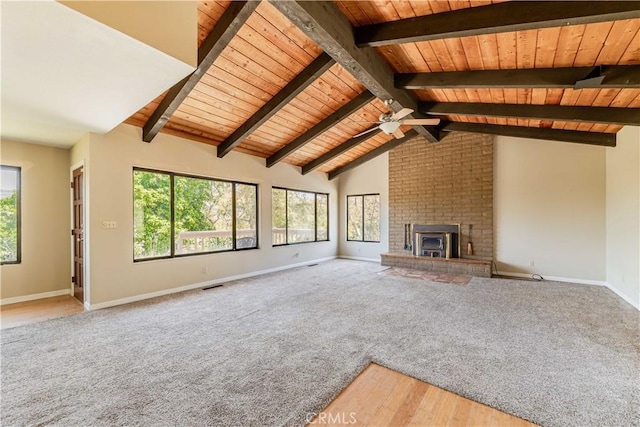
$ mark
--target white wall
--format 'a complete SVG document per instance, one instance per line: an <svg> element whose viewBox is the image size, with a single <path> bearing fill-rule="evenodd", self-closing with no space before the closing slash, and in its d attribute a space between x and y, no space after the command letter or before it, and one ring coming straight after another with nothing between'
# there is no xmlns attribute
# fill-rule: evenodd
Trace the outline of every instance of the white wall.
<svg viewBox="0 0 640 427"><path fill-rule="evenodd" d="M217 158L215 147L159 133L152 143L141 142L141 129L126 125L122 125L105 135L91 134L89 143L90 240L90 304L95 305L151 293L162 292L179 287L337 255L337 183L328 180L325 173L313 173L303 176L298 168L282 163L268 169L264 159L233 152L221 159ZM260 250L221 253L133 263L133 205L132 168L135 166L257 183L259 187L259 206ZM330 193L330 241L279 247L271 247L271 185ZM117 229L101 229L102 221L117 221ZM209 273L203 273L205 266Z"/></svg>
<svg viewBox="0 0 640 427"><path fill-rule="evenodd" d="M4 140L1 143L1 164L21 167L21 232L21 247L22 260L20 264L8 264L0 267L1 283L0 287L1 297L4 303L17 302L52 293L68 292L71 286L70 223L69 150L33 144L21 143Z"/></svg>
<svg viewBox="0 0 640 427"><path fill-rule="evenodd" d="M494 165L494 208L495 260L500 273L528 274L535 273L547 278L551 277L599 282L606 281L606 232L605 217L606 195L606 148L568 143L505 137L496 137Z"/></svg>
<svg viewBox="0 0 640 427"><path fill-rule="evenodd" d="M389 224L389 198L388 183L389 171L388 152L339 176L339 245L339 255L346 257L364 258L380 262L380 254L388 252ZM368 194L370 193L380 193L380 243L346 241L346 235L346 195Z"/></svg>
<svg viewBox="0 0 640 427"><path fill-rule="evenodd" d="M59 1L64 5L115 29L186 63L194 67L197 66L198 35L196 30L198 21L197 2L188 0L172 1L85 1L74 0L70 1Z"/></svg>
<svg viewBox="0 0 640 427"><path fill-rule="evenodd" d="M617 133L617 148L607 150L606 161L607 168L606 177L606 245L607 281L610 287L634 306L640 309L640 128L628 126Z"/></svg>

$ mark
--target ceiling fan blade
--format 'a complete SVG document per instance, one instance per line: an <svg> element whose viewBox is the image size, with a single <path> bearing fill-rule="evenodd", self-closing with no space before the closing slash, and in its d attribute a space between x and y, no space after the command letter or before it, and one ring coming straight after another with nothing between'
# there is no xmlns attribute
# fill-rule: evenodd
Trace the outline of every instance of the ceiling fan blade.
<svg viewBox="0 0 640 427"><path fill-rule="evenodd" d="M437 125L440 123L440 119L405 119L400 122L404 125Z"/></svg>
<svg viewBox="0 0 640 427"><path fill-rule="evenodd" d="M402 109L391 116L391 120L394 121L399 120L404 117L414 112L415 111L409 108L402 108Z"/></svg>
<svg viewBox="0 0 640 427"><path fill-rule="evenodd" d="M352 138L356 138L374 131L378 130L378 126L375 126L352 137Z"/></svg>
<svg viewBox="0 0 640 427"><path fill-rule="evenodd" d="M400 130L402 129L398 128L392 134L396 139L400 139L404 137L406 135Z"/></svg>

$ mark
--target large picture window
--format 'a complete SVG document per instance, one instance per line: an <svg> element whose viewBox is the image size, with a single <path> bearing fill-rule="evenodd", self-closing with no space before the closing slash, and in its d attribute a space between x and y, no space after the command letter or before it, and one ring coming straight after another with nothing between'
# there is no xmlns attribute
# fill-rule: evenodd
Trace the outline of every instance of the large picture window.
<svg viewBox="0 0 640 427"><path fill-rule="evenodd" d="M367 194L365 195L351 195L347 196L347 240L349 241L380 242L380 198L379 194Z"/></svg>
<svg viewBox="0 0 640 427"><path fill-rule="evenodd" d="M0 264L16 264L21 262L21 245L20 206L21 188L20 184L21 176L21 170L19 167L7 166L2 165L0 168Z"/></svg>
<svg viewBox="0 0 640 427"><path fill-rule="evenodd" d="M272 187L272 229L274 246L309 242L328 241L328 194L294 190Z"/></svg>
<svg viewBox="0 0 640 427"><path fill-rule="evenodd" d="M226 181L159 171L134 168L133 174L134 194L134 260L140 260L257 248L257 185L230 181Z"/></svg>

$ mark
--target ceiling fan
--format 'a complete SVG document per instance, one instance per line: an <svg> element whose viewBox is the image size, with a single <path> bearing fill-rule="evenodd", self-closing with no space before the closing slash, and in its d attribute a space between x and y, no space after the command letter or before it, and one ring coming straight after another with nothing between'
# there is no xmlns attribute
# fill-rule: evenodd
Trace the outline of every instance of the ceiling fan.
<svg viewBox="0 0 640 427"><path fill-rule="evenodd" d="M405 135L400 129L400 125L437 125L441 121L438 119L402 119L415 111L409 108L402 108L401 110L395 113L389 112L381 114L378 121L368 123L377 123L378 126L369 129L354 136L353 138L361 136L379 129L387 135L392 135L397 139L403 138ZM388 107L392 104L393 100L387 100L383 102Z"/></svg>

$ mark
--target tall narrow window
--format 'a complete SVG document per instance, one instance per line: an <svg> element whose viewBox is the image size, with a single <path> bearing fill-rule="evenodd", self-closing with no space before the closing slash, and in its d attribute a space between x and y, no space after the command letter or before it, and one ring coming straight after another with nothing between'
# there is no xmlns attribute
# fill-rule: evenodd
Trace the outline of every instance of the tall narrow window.
<svg viewBox="0 0 640 427"><path fill-rule="evenodd" d="M317 194L316 197L316 235L318 241L326 241L329 239L328 234L328 195L324 194Z"/></svg>
<svg viewBox="0 0 640 427"><path fill-rule="evenodd" d="M235 183L235 204L236 218L235 216L237 237L236 240L236 249L240 249L255 248L257 244L257 187L254 185L250 185Z"/></svg>
<svg viewBox="0 0 640 427"><path fill-rule="evenodd" d="M366 195L353 195L347 196L347 241L380 242L380 205L379 194L368 194Z"/></svg>
<svg viewBox="0 0 640 427"><path fill-rule="evenodd" d="M167 172L134 169L134 260L140 260L244 249L257 248L257 185L249 184L176 174Z"/></svg>
<svg viewBox="0 0 640 427"><path fill-rule="evenodd" d="M363 215L362 211L363 205L363 200L362 196L347 196L347 240L356 240L360 241L364 240L363 235Z"/></svg>
<svg viewBox="0 0 640 427"><path fill-rule="evenodd" d="M273 246L328 240L328 194L293 190L273 187L272 192L272 204Z"/></svg>
<svg viewBox="0 0 640 427"><path fill-rule="evenodd" d="M363 224L364 236L363 234L364 241L373 242L380 242L380 198L378 194L374 195L367 195L363 196Z"/></svg>
<svg viewBox="0 0 640 427"><path fill-rule="evenodd" d="M134 259L166 257L171 255L171 176L167 173L135 170L133 175L134 185Z"/></svg>
<svg viewBox="0 0 640 427"><path fill-rule="evenodd" d="M274 246L287 244L287 218L286 195L287 191L285 189L273 188L272 191L272 243Z"/></svg>
<svg viewBox="0 0 640 427"><path fill-rule="evenodd" d="M21 169L18 167L6 166L2 165L0 168L0 260L1 264L16 264L21 262L21 231L20 220L21 216L20 209L20 191Z"/></svg>

